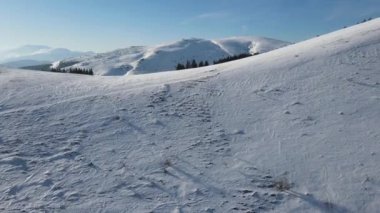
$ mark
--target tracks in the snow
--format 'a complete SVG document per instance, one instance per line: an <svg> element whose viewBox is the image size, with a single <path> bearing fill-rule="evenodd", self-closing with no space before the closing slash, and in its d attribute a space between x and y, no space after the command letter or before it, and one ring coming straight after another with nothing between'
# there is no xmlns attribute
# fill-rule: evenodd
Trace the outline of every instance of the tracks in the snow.
<svg viewBox="0 0 380 213"><path fill-rule="evenodd" d="M156 180L162 190L176 198L169 203L160 205L152 212L158 212L175 208L185 212L201 207L211 212L224 209L233 212L258 212L273 209L278 205L284 202L286 198L285 194L276 189L275 183L277 179L271 176L268 172L264 172L254 168L250 165L238 162L234 172L240 173L241 183L228 185L223 181L212 177L212 173L223 168L229 169L227 164L233 165L234 157L231 144L236 137L240 137L243 133L237 133L227 129L213 117L217 114L213 111L213 97L223 95L222 85L210 84L210 80L219 74L173 85L164 85L150 96L150 100L147 106L159 121L170 126L169 122L183 125L176 127L178 131L189 132L194 135L191 140L174 142L167 148L168 152L160 179L165 180L165 184L161 184ZM180 151L170 156L170 150L174 146L183 147ZM210 197L221 202L216 205L208 202ZM249 169L249 174L243 173ZM172 140L169 135L167 139ZM180 137L175 140L182 140ZM244 187L240 186L245 183Z"/></svg>

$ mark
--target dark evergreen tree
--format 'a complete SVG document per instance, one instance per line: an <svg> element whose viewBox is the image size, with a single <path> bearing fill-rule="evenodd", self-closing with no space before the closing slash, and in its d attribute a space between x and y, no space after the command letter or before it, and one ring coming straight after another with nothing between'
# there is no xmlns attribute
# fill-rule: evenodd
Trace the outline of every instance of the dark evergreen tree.
<svg viewBox="0 0 380 213"><path fill-rule="evenodd" d="M191 64L191 68L197 68L198 66L197 62L194 60L193 60Z"/></svg>
<svg viewBox="0 0 380 213"><path fill-rule="evenodd" d="M187 61L185 69L186 68L187 69L192 68L190 61Z"/></svg>
<svg viewBox="0 0 380 213"><path fill-rule="evenodd" d="M183 64L178 63L176 67L176 70L182 70L186 68Z"/></svg>
<svg viewBox="0 0 380 213"><path fill-rule="evenodd" d="M204 65L204 62L202 61L200 61L198 66L201 67L205 66Z"/></svg>
<svg viewBox="0 0 380 213"><path fill-rule="evenodd" d="M209 65L208 61L205 61L204 66L209 66Z"/></svg>

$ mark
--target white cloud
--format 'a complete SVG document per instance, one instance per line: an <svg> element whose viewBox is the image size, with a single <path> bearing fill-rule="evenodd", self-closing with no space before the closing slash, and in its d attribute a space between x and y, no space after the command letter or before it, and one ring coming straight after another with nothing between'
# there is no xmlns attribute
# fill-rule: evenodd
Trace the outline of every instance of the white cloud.
<svg viewBox="0 0 380 213"><path fill-rule="evenodd" d="M183 21L182 24L187 24L198 21L209 20L216 20L226 18L230 16L230 14L226 12L222 11L218 11L220 12L212 12L200 14L190 18Z"/></svg>
<svg viewBox="0 0 380 213"><path fill-rule="evenodd" d="M207 13L201 14L195 17L197 19L213 19L224 18L228 16L229 14L225 12L210 12L212 13Z"/></svg>

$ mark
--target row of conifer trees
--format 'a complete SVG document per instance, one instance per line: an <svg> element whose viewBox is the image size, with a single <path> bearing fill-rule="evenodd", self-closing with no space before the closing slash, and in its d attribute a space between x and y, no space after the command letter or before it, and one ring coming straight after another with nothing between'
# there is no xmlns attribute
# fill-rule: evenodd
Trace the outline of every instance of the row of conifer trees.
<svg viewBox="0 0 380 213"><path fill-rule="evenodd" d="M176 67L176 70L181 70L185 69L196 68L200 67L209 66L209 62L207 61L201 61L198 63L197 64L196 60L192 60L191 62L189 61L185 62L187 63L185 64L178 63Z"/></svg>
<svg viewBox="0 0 380 213"><path fill-rule="evenodd" d="M88 69L76 68L63 69L57 68L51 68L50 71L53 72L68 73L81 74L90 75L94 75L92 68Z"/></svg>
<svg viewBox="0 0 380 213"><path fill-rule="evenodd" d="M241 59L252 56L252 54L245 53L241 54L232 56L227 56L229 57L224 58L214 61L214 64L218 64L225 63L227 62L236 60ZM253 54L256 55L258 54Z"/></svg>
<svg viewBox="0 0 380 213"><path fill-rule="evenodd" d="M200 61L199 63L195 60L189 61L189 60L184 64L178 63L176 67L176 70L181 70L200 67L209 66L209 62L207 61ZM244 58L249 57L255 55L259 54L258 53L251 55L253 54L249 54L245 53L244 54L234 55L235 56L230 56L214 61L213 60L213 64L218 64L227 62Z"/></svg>

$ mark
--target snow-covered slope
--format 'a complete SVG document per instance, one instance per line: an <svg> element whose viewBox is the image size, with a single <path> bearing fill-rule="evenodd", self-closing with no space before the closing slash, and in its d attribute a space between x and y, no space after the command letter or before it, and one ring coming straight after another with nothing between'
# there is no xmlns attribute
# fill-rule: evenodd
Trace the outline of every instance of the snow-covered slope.
<svg viewBox="0 0 380 213"><path fill-rule="evenodd" d="M285 42L273 39L268 38L256 37L231 37L233 38L228 38L215 41L215 43L222 47L229 55L238 55L244 53L248 53L252 54L270 52L268 51L274 50L289 44Z"/></svg>
<svg viewBox="0 0 380 213"><path fill-rule="evenodd" d="M127 73L139 74L173 70L178 63L186 64L186 60L207 61L211 63L215 60L230 56L246 53L263 53L288 45L289 43L273 39L257 37L236 37L221 40L191 39L184 39L176 42L152 47L131 47L97 55L90 57L86 57L74 58L62 61L60 66L59 63L54 64L62 68L77 67L89 69L90 68L94 69L95 74L100 75L123 75Z"/></svg>
<svg viewBox="0 0 380 213"><path fill-rule="evenodd" d="M5 212L129 212L353 212L377 213L380 208L380 139L380 19L257 56L229 63L197 69L120 77L89 76L36 72L0 70L0 211Z"/></svg>
<svg viewBox="0 0 380 213"><path fill-rule="evenodd" d="M52 48L47 46L39 45L26 45L19 48L14 49L2 52L0 52L0 63L5 65L9 67L20 67L31 66L48 63L73 57L78 57L84 55L91 55L94 53L88 52L84 52L72 51L67 49L61 48Z"/></svg>

